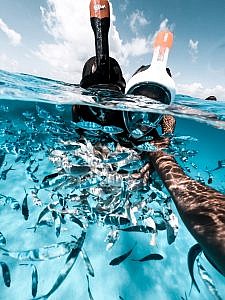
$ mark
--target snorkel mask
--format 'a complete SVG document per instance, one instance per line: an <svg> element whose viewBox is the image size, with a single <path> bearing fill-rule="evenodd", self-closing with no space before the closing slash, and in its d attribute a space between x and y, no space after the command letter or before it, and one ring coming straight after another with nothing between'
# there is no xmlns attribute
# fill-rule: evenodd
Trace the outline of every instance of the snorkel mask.
<svg viewBox="0 0 225 300"><path fill-rule="evenodd" d="M151 65L146 70L137 73L128 81L126 91L127 94L140 95L153 99L162 104L170 105L174 99L176 93L174 81L168 73L166 68L169 51L173 43L173 34L168 31L163 31L158 33L154 45L154 51ZM156 113L130 112L124 111L123 116L125 125L131 137L135 139L141 139L150 133L152 129L156 127L162 118L164 116Z"/></svg>

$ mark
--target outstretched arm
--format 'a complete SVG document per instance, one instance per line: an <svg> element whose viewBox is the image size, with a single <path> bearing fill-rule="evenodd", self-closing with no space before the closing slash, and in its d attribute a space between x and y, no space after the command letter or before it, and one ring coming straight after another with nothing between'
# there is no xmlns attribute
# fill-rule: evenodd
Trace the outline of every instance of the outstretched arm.
<svg viewBox="0 0 225 300"><path fill-rule="evenodd" d="M225 196L217 191L194 180L187 176L172 156L159 150L155 152L150 153L150 160L170 193L182 219L187 228L201 246L206 256L219 271L225 276Z"/></svg>

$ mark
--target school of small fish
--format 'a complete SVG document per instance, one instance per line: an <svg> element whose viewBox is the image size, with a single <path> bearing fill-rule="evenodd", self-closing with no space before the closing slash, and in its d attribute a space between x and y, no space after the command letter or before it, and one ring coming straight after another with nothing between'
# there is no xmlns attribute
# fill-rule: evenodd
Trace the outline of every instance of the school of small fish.
<svg viewBox="0 0 225 300"><path fill-rule="evenodd" d="M46 299L55 292L65 279L75 264L78 254L83 258L86 267L89 299L93 299L90 287L89 276L94 277L94 270L83 246L88 227L97 223L108 227L108 234L105 239L107 252L119 241L120 232L139 232L145 234L150 238L146 248L157 245L157 236L160 231L166 231L168 244L172 244L175 240L178 232L178 218L172 210L170 197L163 187L158 177L153 173L148 184L144 183L142 179L136 179L132 176L141 170L147 162L141 158L141 153L156 150L147 140L133 150L118 145L116 135L121 133L123 129L113 126L101 126L95 123L82 121L75 123L64 119L59 115L52 115L46 110L40 106L36 106L36 112L25 111L22 115L22 125L20 129L14 120L0 118L0 181L7 185L7 179L11 180L18 167L26 174L28 185L21 191L19 199L10 195L10 191L6 194L0 194L0 210L9 207L21 214L25 222L29 221L31 213L37 212L35 224L26 230L34 229L34 237L41 226L51 227L54 231L56 238L63 237L64 228L70 223L75 223L80 230L80 237L72 236L71 240L44 246L38 248L21 250L11 249L10 243L4 235L4 228L0 228L0 261L5 286L9 287L11 282L10 267L3 261L6 256L32 268L32 283L31 292L33 299ZM63 257L68 255L65 264L53 286L44 296L38 296L38 262ZM185 146L192 137L172 137L170 152L179 157L184 164L197 154L194 150L187 150ZM163 255L149 251L147 255L141 258L132 257L132 261L141 262L163 259ZM116 266L132 255L135 245L125 253L111 260L110 265ZM216 168L208 171L209 178L207 183L212 183L212 173L218 169L225 167L224 161L220 160ZM191 272L193 283L197 285ZM47 168L43 168L47 160Z"/></svg>

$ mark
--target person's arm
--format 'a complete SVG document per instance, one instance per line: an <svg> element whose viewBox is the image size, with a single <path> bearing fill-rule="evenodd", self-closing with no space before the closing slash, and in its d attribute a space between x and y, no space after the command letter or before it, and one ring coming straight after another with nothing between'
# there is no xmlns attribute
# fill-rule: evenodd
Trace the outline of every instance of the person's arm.
<svg viewBox="0 0 225 300"><path fill-rule="evenodd" d="M201 246L206 256L219 271L225 276L225 196L217 191L194 180L185 174L174 158L174 157L159 150L149 154L150 161L161 178L171 195L179 213L186 227Z"/></svg>

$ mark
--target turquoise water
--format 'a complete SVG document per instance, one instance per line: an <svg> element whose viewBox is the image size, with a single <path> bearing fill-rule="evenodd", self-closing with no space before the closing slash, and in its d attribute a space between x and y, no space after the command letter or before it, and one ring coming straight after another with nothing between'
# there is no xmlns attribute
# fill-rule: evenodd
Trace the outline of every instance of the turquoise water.
<svg viewBox="0 0 225 300"><path fill-rule="evenodd" d="M225 168L211 171L217 168L218 162L225 160L224 148L225 134L225 102L206 101L179 94L172 106L159 105L150 99L135 97L125 97L105 92L86 92L77 86L24 74L13 74L1 71L0 90L0 221L0 247L21 254L24 250L39 249L39 256L42 248L62 242L66 243L75 242L74 236L79 238L83 229L87 231L83 246L92 264L95 277L91 276L81 254L66 278L49 299L107 299L111 300L118 299L159 299L163 300L186 299L225 299L224 278L208 262L202 254L201 262L212 278L220 298L208 290L198 273L196 265L194 271L195 277L200 289L200 295L193 286L190 296L191 279L188 271L187 258L189 248L196 243L184 226L168 194L156 174L152 176L153 182L143 188L142 183L134 180L129 173L122 176L118 170L122 167L139 158L137 151L126 149L122 150L124 156L120 162L108 163L103 161L112 158L118 160L119 153L111 142L111 152L106 159L101 157L94 152L90 141L101 140L108 134L106 128L92 128L86 132L86 140L80 141L78 131L79 126L71 122L71 104L87 104L114 109L168 113L176 116L177 124L171 150L179 163L192 178L203 181L225 194ZM7 288L0 276L0 299L32 299L32 270L36 267L39 279L37 293L37 297L48 294L64 266L70 251L59 257L58 251L54 252L54 258L50 259L50 251L44 261L20 260L5 255L6 251L0 250L0 261L6 263L10 270L11 286ZM168 217L168 209L171 208L179 223L178 233L173 243L168 243L167 230L158 230L158 234L122 231L132 225L116 224L121 216L127 221L129 208L126 201L128 197L137 210L134 216L139 225L156 217L156 212L164 213L164 218ZM118 265L112 266L109 262L133 249L129 257ZM153 253L162 255L164 259L140 262L136 260ZM113 246L105 239L110 232L119 235ZM24 207L25 199L27 199L29 215ZM48 176L57 172L61 173L54 178ZM68 211L62 218L63 207ZM40 215L47 206L46 214ZM140 208L147 200L147 206ZM89 291L86 273L89 277ZM108 222L106 216L112 217Z"/></svg>

